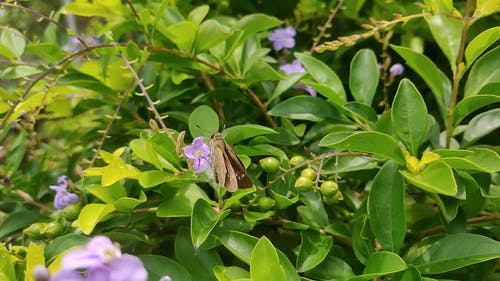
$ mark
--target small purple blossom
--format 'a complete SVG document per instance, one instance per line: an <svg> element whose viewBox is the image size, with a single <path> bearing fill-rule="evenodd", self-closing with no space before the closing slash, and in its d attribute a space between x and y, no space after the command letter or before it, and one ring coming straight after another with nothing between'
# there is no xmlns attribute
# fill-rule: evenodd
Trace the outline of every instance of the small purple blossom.
<svg viewBox="0 0 500 281"><path fill-rule="evenodd" d="M210 149L208 145L204 142L203 137L196 137L193 141L191 145L184 147L184 154L186 158L193 160L193 167L196 172L200 173L204 171L211 166L210 153Z"/></svg>
<svg viewBox="0 0 500 281"><path fill-rule="evenodd" d="M49 281L51 277L50 273L48 269L42 265L36 265L33 269L33 275L35 280L38 281Z"/></svg>
<svg viewBox="0 0 500 281"><path fill-rule="evenodd" d="M281 65L280 68L283 71L287 74L298 73L306 73L306 71L302 65L299 60L296 59L291 63ZM316 97L317 95L316 91L310 86L306 85L302 83L298 83L293 87L296 89L304 90L310 94L312 96Z"/></svg>
<svg viewBox="0 0 500 281"><path fill-rule="evenodd" d="M172 279L168 276L165 276L161 277L162 278L158 281L172 281Z"/></svg>
<svg viewBox="0 0 500 281"><path fill-rule="evenodd" d="M394 77L400 75L404 72L404 66L402 64L398 63L395 63L397 64L393 64L390 68L389 71L392 77L393 75Z"/></svg>
<svg viewBox="0 0 500 281"><path fill-rule="evenodd" d="M96 236L90 240L84 248L71 251L65 255L62 261L62 270L57 273L50 281L93 281L97 280L102 281L147 281L147 272L142 263L137 257L127 254L122 254L118 244L114 243L108 238L104 236Z"/></svg>
<svg viewBox="0 0 500 281"><path fill-rule="evenodd" d="M267 38L273 43L273 50L278 51L285 48L293 48L295 45L295 41L294 36L295 38L296 33L295 29L293 27L289 26L290 27L283 28L279 28L275 29L271 35Z"/></svg>
<svg viewBox="0 0 500 281"><path fill-rule="evenodd" d="M79 198L77 194L73 193L67 191L68 181L68 180L66 176L60 176L57 181L59 185L56 186L54 185L49 186L50 189L56 191L56 195L55 195L53 204L55 208L59 210L62 209L68 205L74 204L78 202L79 202Z"/></svg>
<svg viewBox="0 0 500 281"><path fill-rule="evenodd" d="M287 74L296 73L306 73L306 71L302 65L299 60L296 59L291 63L281 65L280 68L283 71Z"/></svg>

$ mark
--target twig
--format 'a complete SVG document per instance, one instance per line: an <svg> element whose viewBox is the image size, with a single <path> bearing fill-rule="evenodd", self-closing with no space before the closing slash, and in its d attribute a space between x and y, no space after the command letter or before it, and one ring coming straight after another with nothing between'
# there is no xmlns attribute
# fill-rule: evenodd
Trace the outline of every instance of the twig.
<svg viewBox="0 0 500 281"><path fill-rule="evenodd" d="M303 167L315 162L324 160L325 159L333 157L348 156L369 156L371 155L366 153L360 152L328 152L323 154L322 154L312 159L305 161L300 164L296 166L286 170L281 174L279 175L274 179L268 182L269 183L265 186L267 187L274 183L275 182L282 179L283 178L288 174L289 174Z"/></svg>
<svg viewBox="0 0 500 281"><path fill-rule="evenodd" d="M471 21L470 15L472 7L472 0L467 0L465 13L462 19L462 29L460 45L453 75L453 83L451 96L446 125L446 139L445 148L449 148L451 143L451 139L453 134L453 123L454 119L453 117L457 102L458 92L460 85L460 81L465 70L461 66L463 63L464 55L466 44L468 31Z"/></svg>
<svg viewBox="0 0 500 281"><path fill-rule="evenodd" d="M97 146L94 153L93 157L90 162L89 167L93 167L93 165L99 154L99 149L100 151L102 147L106 138L108 138L108 134L111 128L114 121L114 120L118 119L119 112L124 102L132 89L134 85L135 80L132 80L127 87L117 105L117 106L106 127L102 134L101 140L97 142Z"/></svg>
<svg viewBox="0 0 500 281"><path fill-rule="evenodd" d="M151 43L153 42L147 29L147 28L142 22L139 15L130 0L125 0L125 1L132 11L133 14L139 24L143 29L144 33L147 38L149 43Z"/></svg>
<svg viewBox="0 0 500 281"><path fill-rule="evenodd" d="M374 36L376 32L388 29L397 24L400 23L406 22L413 19L419 18L430 15L432 14L429 12L422 12L422 13L405 16L398 15L394 20L390 21L380 20L382 21L377 21L373 24L365 24L361 26L370 30L366 32L361 34L355 34L350 36L344 37L340 37L335 40L327 42L317 46L314 50L316 52L333 51L337 50L340 46L350 46L355 44L357 40L368 38Z"/></svg>
<svg viewBox="0 0 500 281"><path fill-rule="evenodd" d="M141 93L146 99L148 103L150 109L159 123L162 129L172 141L175 145L176 141L173 137L172 134L168 129L164 122L163 123L163 118L159 113L156 108L154 103L147 92L147 90L136 72L133 68L130 62L121 51L120 55L123 61L125 62L126 66L133 76L135 80L141 91Z"/></svg>
<svg viewBox="0 0 500 281"><path fill-rule="evenodd" d="M44 205L34 200L32 196L29 194L21 190L12 190L12 194L13 193L28 203L35 206L41 210L43 212L48 214L52 213L52 210Z"/></svg>
<svg viewBox="0 0 500 281"><path fill-rule="evenodd" d="M334 9L323 26L321 27L320 32L317 37L316 36L313 40L313 44L309 52L313 52L316 49L317 45L321 39L324 35L327 29L331 27L331 23L335 17L340 8L342 7L344 0L339 0L339 1Z"/></svg>
<svg viewBox="0 0 500 281"><path fill-rule="evenodd" d="M21 5L16 2L12 3L0 2L0 8L2 8L2 6L20 9L21 10L32 14L52 23L58 27L60 29L65 32L70 36L74 37L86 48L88 47L87 43L80 37L75 34L70 34L68 33L68 29L62 24L55 20L36 11Z"/></svg>

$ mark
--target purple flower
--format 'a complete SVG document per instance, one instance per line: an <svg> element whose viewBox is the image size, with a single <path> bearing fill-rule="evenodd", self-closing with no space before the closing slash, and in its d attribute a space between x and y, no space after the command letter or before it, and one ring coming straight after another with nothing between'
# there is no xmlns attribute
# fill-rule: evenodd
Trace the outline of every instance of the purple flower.
<svg viewBox="0 0 500 281"><path fill-rule="evenodd" d="M56 194L54 198L54 204L53 202L54 208L55 208L59 210L62 209L68 205L74 204L78 202L79 202L79 198L77 194L68 192L67 189L68 184L68 180L66 176L60 176L57 180L59 185L55 186L53 185L49 186L50 189L56 191Z"/></svg>
<svg viewBox="0 0 500 281"><path fill-rule="evenodd" d="M33 269L33 275L35 280L38 281L49 281L51 277L50 273L48 269L42 265L36 265Z"/></svg>
<svg viewBox="0 0 500 281"><path fill-rule="evenodd" d="M290 27L283 28L279 28L275 29L271 35L267 38L272 42L273 42L273 48L276 52L284 48L293 48L295 45L295 41L294 36L296 35L296 31L293 27L289 26Z"/></svg>
<svg viewBox="0 0 500 281"><path fill-rule="evenodd" d="M302 65L299 60L296 59L291 63L281 65L280 68L282 70L287 74L296 73L306 73L306 71Z"/></svg>
<svg viewBox="0 0 500 281"><path fill-rule="evenodd" d="M404 72L404 66L402 64L398 63L395 63L397 64L393 64L390 68L389 71L392 77L393 75L394 77L400 75Z"/></svg>
<svg viewBox="0 0 500 281"><path fill-rule="evenodd" d="M168 276L165 276L161 277L162 278L158 281L172 281L172 279Z"/></svg>
<svg viewBox="0 0 500 281"><path fill-rule="evenodd" d="M186 158L193 160L193 166L194 170L198 173L202 172L211 166L210 153L210 149L208 145L204 142L203 137L196 137L193 141L191 145L184 147L184 154Z"/></svg>
<svg viewBox="0 0 500 281"><path fill-rule="evenodd" d="M296 59L291 63L281 65L280 68L283 71L287 74L298 73L306 73L306 71L302 65L299 60ZM311 96L317 96L317 94L315 90L310 86L306 85L302 83L297 83L294 87L295 89L299 89L307 91Z"/></svg>
<svg viewBox="0 0 500 281"><path fill-rule="evenodd" d="M127 254L122 254L118 244L113 243L110 239L104 236L96 236L90 240L84 248L71 251L64 256L62 262L62 268L50 281L147 281L147 272L142 263L137 257Z"/></svg>
<svg viewBox="0 0 500 281"><path fill-rule="evenodd" d="M310 94L308 95L315 97L317 96L317 92L310 86L302 83L297 83L294 87L295 89L299 89L304 90Z"/></svg>

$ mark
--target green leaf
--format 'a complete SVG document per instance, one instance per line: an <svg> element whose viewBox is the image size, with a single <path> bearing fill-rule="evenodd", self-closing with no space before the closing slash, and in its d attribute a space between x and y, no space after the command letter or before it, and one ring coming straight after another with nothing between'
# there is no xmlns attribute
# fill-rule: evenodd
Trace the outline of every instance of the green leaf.
<svg viewBox="0 0 500 281"><path fill-rule="evenodd" d="M0 239L5 237L7 235L25 228L33 223L37 222L43 218L38 211L31 211L23 210L21 211L14 212L7 217L0 226Z"/></svg>
<svg viewBox="0 0 500 281"><path fill-rule="evenodd" d="M363 271L363 274L349 279L351 281L355 281L370 280L381 276L390 274L405 270L408 268L404 260L399 256L391 252L383 251L375 252L370 255Z"/></svg>
<svg viewBox="0 0 500 281"><path fill-rule="evenodd" d="M433 36L439 46L447 58L450 64L454 73L456 70L456 62L460 46L461 35L462 31L462 26L461 21L457 19L443 14L436 14L436 15L425 17L425 18Z"/></svg>
<svg viewBox="0 0 500 281"><path fill-rule="evenodd" d="M372 131L370 132L357 132L353 133L345 132L331 133L325 136L320 142L319 146L364 152L373 154L385 158L394 160L400 165L405 166L405 159L397 141L392 137L382 133Z"/></svg>
<svg viewBox="0 0 500 281"><path fill-rule="evenodd" d="M36 244L37 243L30 242L27 251L25 261L26 259L26 262L25 281L35 281L34 275L33 272L33 268L38 265L45 265L44 252L44 247L45 246Z"/></svg>
<svg viewBox="0 0 500 281"><path fill-rule="evenodd" d="M500 95L494 95L482 94L468 97L461 100L457 105L454 112L454 125L456 126L467 116L476 110L483 107L491 104L500 102Z"/></svg>
<svg viewBox="0 0 500 281"><path fill-rule="evenodd" d="M203 51L208 49L214 46L227 39L231 35L230 31L223 27L220 23L215 20L210 19L201 23L197 30L195 42L197 52Z"/></svg>
<svg viewBox="0 0 500 281"><path fill-rule="evenodd" d="M273 281L281 281L286 280L286 276L283 268L281 264L276 250L270 241L265 237L260 238L256 244L251 256L250 269L250 275L252 281L260 281L264 280Z"/></svg>
<svg viewBox="0 0 500 281"><path fill-rule="evenodd" d="M164 171L156 170L148 170L150 171L141 172L138 176L138 180L140 185L146 188L154 187L163 183L168 183L171 185L178 185L182 184L182 185L201 182L206 181L198 177L189 172L179 175Z"/></svg>
<svg viewBox="0 0 500 281"><path fill-rule="evenodd" d="M250 273L244 269L239 267L233 266L228 267L220 266L216 266L214 269L214 273L217 278L218 281L227 281L236 280L243 281L250 280Z"/></svg>
<svg viewBox="0 0 500 281"><path fill-rule="evenodd" d="M351 62L350 68L349 85L352 94L356 101L366 105L371 106L374 97L376 92L379 79L379 72L377 68L377 60L374 52L369 49L362 49L356 53Z"/></svg>
<svg viewBox="0 0 500 281"><path fill-rule="evenodd" d="M406 146L412 155L418 155L418 150L422 143L426 133L427 127L427 109L424 101L421 95L413 83L406 78L401 80L395 97L392 105L391 116L393 127L398 137Z"/></svg>
<svg viewBox="0 0 500 281"><path fill-rule="evenodd" d="M210 107L206 105L201 105L194 110L189 117L189 130L193 138L200 136L209 137L213 133L219 131L219 119L217 113Z"/></svg>
<svg viewBox="0 0 500 281"><path fill-rule="evenodd" d="M266 105L267 106L275 99L277 98L287 90L289 89L297 83L304 75L304 73L292 73L286 76L285 75L285 79L279 81L272 94L270 98L267 100Z"/></svg>
<svg viewBox="0 0 500 281"><path fill-rule="evenodd" d="M84 234L89 235L91 234L95 227L105 216L109 214L115 210L114 204L110 203L107 204L91 203L84 206L81 211L77 220L73 224L81 229Z"/></svg>
<svg viewBox="0 0 500 281"><path fill-rule="evenodd" d="M130 140L129 146L134 153L141 159L153 165L158 169L162 170L162 164L161 164L157 154L154 147L154 144L147 140L141 139L135 139L131 141Z"/></svg>
<svg viewBox="0 0 500 281"><path fill-rule="evenodd" d="M423 274L436 274L446 272L464 267L473 264L500 257L500 242L496 241L484 236L466 233L448 235L441 239L433 243L429 246L425 246L417 257L409 262L416 266L419 271Z"/></svg>
<svg viewBox="0 0 500 281"><path fill-rule="evenodd" d="M15 66L10 66L3 69L0 74L0 78L3 79L16 79L25 77L41 73L43 71L41 70L36 67L28 65L17 65Z"/></svg>
<svg viewBox="0 0 500 281"><path fill-rule="evenodd" d="M473 62L487 49L494 43L500 39L500 26L496 26L486 30L482 32L471 40L468 44L465 51L465 58L468 66L472 65Z"/></svg>
<svg viewBox="0 0 500 281"><path fill-rule="evenodd" d="M482 113L477 115L473 118L471 120L466 128L462 139L461 146L465 147L469 146L477 141L481 138L496 130L500 125L500 108L496 108Z"/></svg>
<svg viewBox="0 0 500 281"><path fill-rule="evenodd" d="M189 231L187 228L183 227L178 230L175 240L175 255L177 259L189 272L193 280L198 280L215 281L216 279L213 273L213 268L216 266L222 266L223 264L221 258L215 250L216 249L206 250L200 248L198 249L193 248Z"/></svg>
<svg viewBox="0 0 500 281"><path fill-rule="evenodd" d="M500 69L498 66L497 62L500 61L500 46L497 47L480 57L472 67L466 82L464 92L464 97L467 98L467 97L477 95L483 87L491 83L500 82Z"/></svg>
<svg viewBox="0 0 500 281"><path fill-rule="evenodd" d="M349 264L343 260L331 254L325 258L322 263L313 269L306 272L306 276L314 279L312 280L327 280L346 281L350 278L354 276L354 274Z"/></svg>
<svg viewBox="0 0 500 281"><path fill-rule="evenodd" d="M294 53L295 56L301 63L307 71L314 79L317 82L322 86L327 88L337 95L333 96L325 92L325 96L329 99L341 106L346 102L346 95L345 90L340 79L334 71L321 61L311 56L306 55L301 53ZM323 94L323 90L319 92Z"/></svg>
<svg viewBox="0 0 500 281"><path fill-rule="evenodd" d="M230 210L226 210L225 212L221 213L217 213L214 208L208 201L202 199L198 199L195 204L192 211L191 222L191 236L193 245L195 249L198 249L206 240L210 234L221 218L229 214Z"/></svg>
<svg viewBox="0 0 500 281"><path fill-rule="evenodd" d="M221 133L225 141L230 144L234 144L246 139L252 138L261 135L272 134L276 134L277 132L270 128L263 126L255 124L247 124L245 125L239 125L224 129L222 133Z"/></svg>
<svg viewBox="0 0 500 281"><path fill-rule="evenodd" d="M366 124L372 124L376 122L378 118L377 115L376 111L370 106L361 103L355 102L349 102L344 105L345 109L353 115L352 119L356 120L357 119L358 119Z"/></svg>
<svg viewBox="0 0 500 281"><path fill-rule="evenodd" d="M13 28L4 28L0 36L0 43L3 47L7 48L14 57L18 58L22 57L21 56L24 52L26 45L26 43L23 34L17 30Z"/></svg>
<svg viewBox="0 0 500 281"><path fill-rule="evenodd" d="M450 104L451 94L451 83L447 76L434 64L434 62L424 55L418 53L409 48L392 45L391 46L400 56L404 58L406 62L425 82L431 90L438 105L441 116L443 120L447 120L447 111Z"/></svg>
<svg viewBox="0 0 500 281"><path fill-rule="evenodd" d="M259 60L254 63L251 66L245 73L245 83L247 87L261 81L280 80L282 77L276 70L263 60ZM249 64L245 64L245 68L246 66Z"/></svg>
<svg viewBox="0 0 500 281"><path fill-rule="evenodd" d="M409 172L405 171L401 171L406 180L410 183L420 188L429 192L437 193L445 195L452 196L456 195L457 191L457 185L451 167L443 161L439 160L431 161L419 174L413 174Z"/></svg>
<svg viewBox="0 0 500 281"><path fill-rule="evenodd" d="M171 25L164 29L159 29L159 31L175 44L176 44L178 48L186 52L191 52L195 38L197 30L197 26L193 22L189 21L183 21L178 23Z"/></svg>
<svg viewBox="0 0 500 281"><path fill-rule="evenodd" d="M300 232L301 238L301 243L298 252L296 265L297 271L304 272L312 269L319 265L327 256L333 244L333 239L329 236L320 234L319 232L311 230L305 230Z"/></svg>
<svg viewBox="0 0 500 281"><path fill-rule="evenodd" d="M84 17L89 17L98 16L110 19L116 20L116 15L122 15L125 13L122 7L121 2L113 1L102 1L104 2L97 1L92 3L88 3L80 1L65 5L61 9L61 13L66 14L72 14Z"/></svg>
<svg viewBox="0 0 500 281"><path fill-rule="evenodd" d="M190 184L181 188L177 190L171 199L164 200L158 207L157 214L158 217L187 217L191 216L193 207L198 199L210 200L204 191L194 184Z"/></svg>
<svg viewBox="0 0 500 281"><path fill-rule="evenodd" d="M323 99L305 95L303 96L298 96L290 98L280 103L271 109L267 114L274 116L279 116L293 119L314 121L315 122L328 121L337 122L344 119L341 115L338 109Z"/></svg>
<svg viewBox="0 0 500 281"><path fill-rule="evenodd" d="M193 280L188 270L176 261L167 257L158 255L140 255L138 256L144 265L148 272L148 280L160 280L161 277L165 276L169 276L172 280L187 281L191 281Z"/></svg>
<svg viewBox="0 0 500 281"><path fill-rule="evenodd" d="M3 263L0 263L0 280L5 281L9 281L18 280L16 278L14 264L14 258L12 257L11 256L9 252L2 243L1 245L0 243L0 259Z"/></svg>
<svg viewBox="0 0 500 281"><path fill-rule="evenodd" d="M217 230L214 234L218 239L224 246L228 250L234 255L245 263L250 264L252 252L257 242L257 238L248 234L232 230L228 231L222 230Z"/></svg>
<svg viewBox="0 0 500 281"><path fill-rule="evenodd" d="M118 182L106 187L104 187L100 184L96 184L88 186L87 189L91 194L95 196L102 201L106 203L113 203L117 200L128 195L124 187L121 183Z"/></svg>
<svg viewBox="0 0 500 281"><path fill-rule="evenodd" d="M481 148L472 148L472 153L468 153L463 156L446 156L439 159L443 161L455 169L459 169L477 171L488 173L495 173L500 171L500 158L498 154L494 151L489 149ZM439 154L444 150L437 150L436 153Z"/></svg>
<svg viewBox="0 0 500 281"><path fill-rule="evenodd" d="M476 7L476 8L473 15L475 18L478 18L486 16L496 12L500 9L500 2L496 1L486 0L477 0Z"/></svg>
<svg viewBox="0 0 500 281"><path fill-rule="evenodd" d="M56 256L71 248L78 246L84 245L89 241L89 237L79 234L68 234L66 235L60 236L51 241L46 247L45 252L45 259L49 262L56 258Z"/></svg>
<svg viewBox="0 0 500 281"><path fill-rule="evenodd" d="M234 30L242 30L243 32L242 36L238 40L240 43L249 37L254 35L259 32L281 25L282 21L274 17L263 14L257 14L253 14L245 16L238 21L234 27Z"/></svg>
<svg viewBox="0 0 500 281"><path fill-rule="evenodd" d="M398 253L403 245L406 232L406 226L404 190L404 183L403 178L399 171L400 166L392 161L388 161L380 170L375 177L372 183L368 199L368 207L367 205L369 219L371 226L377 240L384 250Z"/></svg>
<svg viewBox="0 0 500 281"><path fill-rule="evenodd" d="M189 14L187 20L191 21L192 22L197 26L201 23L208 13L209 11L209 5L202 5L193 9Z"/></svg>

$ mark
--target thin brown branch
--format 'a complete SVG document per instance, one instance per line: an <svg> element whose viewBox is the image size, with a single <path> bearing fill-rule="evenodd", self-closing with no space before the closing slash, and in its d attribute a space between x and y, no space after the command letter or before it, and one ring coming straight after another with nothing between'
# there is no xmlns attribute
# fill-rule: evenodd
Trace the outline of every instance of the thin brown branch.
<svg viewBox="0 0 500 281"><path fill-rule="evenodd" d="M312 53L316 48L318 44L321 39L325 34L326 30L331 27L331 23L342 6L344 1L345 0L339 0L336 6L332 12L327 19L327 20L323 26L321 27L320 32L317 37L316 36L313 40L313 44L310 50L308 51Z"/></svg>
<svg viewBox="0 0 500 281"><path fill-rule="evenodd" d="M303 167L315 162L334 157L347 156L369 156L371 155L366 153L360 152L329 152L322 154L314 158L303 162L296 166L286 170L281 174L279 175L274 179L268 182L268 183L265 188L269 186L275 182L282 179L283 178L288 174L292 173L297 170L302 168Z"/></svg>
<svg viewBox="0 0 500 281"><path fill-rule="evenodd" d="M156 109L155 104L148 93L146 88L142 82L142 79L140 79L137 73L132 66L130 62L121 51L120 55L122 59L125 63L128 70L130 71L134 78L141 91L141 93L146 99L148 103L149 107L149 108L153 113L155 117L160 125L162 129L172 141L175 145L176 141L173 137L172 134L168 129L164 122L163 123L163 118Z"/></svg>
<svg viewBox="0 0 500 281"><path fill-rule="evenodd" d="M21 5L16 2L11 3L1 2L0 3L0 8L5 7L15 8L32 14L55 25L70 36L74 37L86 48L88 47L87 43L80 37L76 35L70 34L68 33L68 29L62 24L55 20L36 11Z"/></svg>
<svg viewBox="0 0 500 281"><path fill-rule="evenodd" d="M149 43L151 43L153 42L151 37L148 31L146 26L142 23L141 19L137 11L133 5L130 0L125 0L125 1L130 8L140 26L143 28L144 33L147 38Z"/></svg>
<svg viewBox="0 0 500 281"><path fill-rule="evenodd" d="M464 56L466 44L468 30L471 24L471 18L470 14L472 11L472 0L467 0L466 8L465 13L462 19L462 29L460 45L455 65L453 76L453 81L452 92L450 100L450 105L448 109L448 113L446 125L446 139L445 148L449 148L451 143L451 139L453 134L454 124L453 125L454 119L454 114L457 102L459 88L460 86L460 81L464 72Z"/></svg>
<svg viewBox="0 0 500 281"><path fill-rule="evenodd" d="M272 128L275 128L277 126L273 119L272 118L267 112L267 110L265 104L261 102L261 101L255 93L249 88L245 88L243 89L247 95L250 99L258 108L264 116L266 120Z"/></svg>

